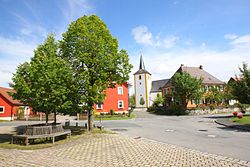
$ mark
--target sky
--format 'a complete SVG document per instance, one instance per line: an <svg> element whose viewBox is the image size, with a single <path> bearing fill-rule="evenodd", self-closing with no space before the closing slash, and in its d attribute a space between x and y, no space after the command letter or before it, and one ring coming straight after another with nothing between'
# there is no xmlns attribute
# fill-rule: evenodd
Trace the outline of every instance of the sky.
<svg viewBox="0 0 250 167"><path fill-rule="evenodd" d="M250 63L250 0L244 0L149 0L0 0L0 86L8 87L13 74L19 64L29 61L33 54L34 49L45 40L48 33L55 33L57 39L61 39L61 34L66 31L69 23L84 15L96 14L106 23L112 35L118 39L119 43L119 48L127 50L129 54L130 61L134 66L130 75L130 83L133 83L133 73L137 71L139 67L139 59L142 54L146 69L151 73L153 80L166 79L171 77L181 64L188 66L197 66L202 65L205 70L224 82L228 81L230 77L234 76L239 73L238 67L241 67L243 62Z"/></svg>

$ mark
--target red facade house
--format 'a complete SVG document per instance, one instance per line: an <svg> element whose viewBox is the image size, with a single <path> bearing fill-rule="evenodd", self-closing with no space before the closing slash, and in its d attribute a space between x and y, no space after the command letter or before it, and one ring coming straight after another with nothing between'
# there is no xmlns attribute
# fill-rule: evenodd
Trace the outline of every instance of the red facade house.
<svg viewBox="0 0 250 167"><path fill-rule="evenodd" d="M24 105L19 101L17 100L13 100L13 98L8 94L15 92L15 90L7 88L0 87L0 120L13 120L17 113L19 107Z"/></svg>
<svg viewBox="0 0 250 167"><path fill-rule="evenodd" d="M117 84L115 88L108 88L106 91L106 97L103 103L101 103L94 105L94 107L97 112L101 112L106 113L110 112L110 110L112 110L116 113L128 113L129 100L128 102L129 97L128 86L129 86L128 83L123 83L120 85Z"/></svg>

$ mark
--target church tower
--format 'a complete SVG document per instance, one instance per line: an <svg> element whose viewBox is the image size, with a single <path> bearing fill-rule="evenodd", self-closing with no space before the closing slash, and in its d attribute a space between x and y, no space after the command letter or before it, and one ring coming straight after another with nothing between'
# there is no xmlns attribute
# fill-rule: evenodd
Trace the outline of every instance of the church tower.
<svg viewBox="0 0 250 167"><path fill-rule="evenodd" d="M150 106L149 99L150 92L151 88L151 75L145 68L145 66L141 55L140 59L139 70L135 73L134 74L134 82L135 104L135 108L147 108ZM141 105L140 102L143 97L144 102L145 101L144 105Z"/></svg>

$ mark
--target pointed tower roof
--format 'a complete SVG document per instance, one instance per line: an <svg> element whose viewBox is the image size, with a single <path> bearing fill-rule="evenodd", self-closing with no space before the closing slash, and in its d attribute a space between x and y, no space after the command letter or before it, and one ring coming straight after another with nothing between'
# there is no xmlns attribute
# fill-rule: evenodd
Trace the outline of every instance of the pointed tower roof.
<svg viewBox="0 0 250 167"><path fill-rule="evenodd" d="M145 69L145 65L141 54L140 60L139 69L135 74L134 72L134 75L138 74L142 74L146 73L152 75Z"/></svg>

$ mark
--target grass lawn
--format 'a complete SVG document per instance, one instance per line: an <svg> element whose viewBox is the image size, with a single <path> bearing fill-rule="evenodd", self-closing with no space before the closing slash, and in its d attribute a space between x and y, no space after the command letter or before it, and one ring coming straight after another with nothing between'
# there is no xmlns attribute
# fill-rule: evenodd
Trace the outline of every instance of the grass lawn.
<svg viewBox="0 0 250 167"><path fill-rule="evenodd" d="M101 119L102 120L125 120L134 118L137 116L133 113L131 113L130 117L121 115L114 115L112 116L108 115L100 116L95 117L95 120L98 121Z"/></svg>
<svg viewBox="0 0 250 167"><path fill-rule="evenodd" d="M0 120L0 124L2 122L10 122L7 120Z"/></svg>
<svg viewBox="0 0 250 167"><path fill-rule="evenodd" d="M242 124L250 124L250 116L242 116L244 117L240 119L236 117L234 117L231 119L234 123L235 122Z"/></svg>
<svg viewBox="0 0 250 167"><path fill-rule="evenodd" d="M114 132L106 131L107 130L94 129L92 133L88 133L86 129L82 127L72 127L74 126L70 127L71 131L72 131L71 138L64 139L61 137L57 137L57 139L53 145L52 142L48 140L42 139L37 139L35 140L35 144L30 144L27 146L22 145L18 144L10 144L11 134L0 134L0 148L12 149L31 150L41 149L50 147L63 144L71 141L76 140L83 137L93 137L98 134L114 134ZM60 140L58 140L59 138Z"/></svg>

